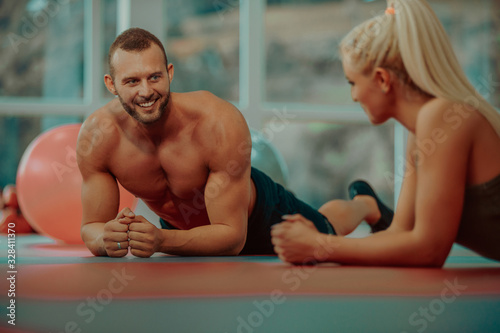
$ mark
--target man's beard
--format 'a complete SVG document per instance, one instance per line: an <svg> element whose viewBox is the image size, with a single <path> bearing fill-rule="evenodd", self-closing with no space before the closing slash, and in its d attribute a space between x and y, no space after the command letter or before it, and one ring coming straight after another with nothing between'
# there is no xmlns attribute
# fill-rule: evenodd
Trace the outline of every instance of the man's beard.
<svg viewBox="0 0 500 333"><path fill-rule="evenodd" d="M165 98L164 102L160 104L160 105L155 113L145 116L135 110L135 107L141 108L138 106L132 106L128 104L122 99L120 95L117 95L123 107L127 113L140 123L146 125L152 124L158 121L165 114L170 98L170 91L168 91Z"/></svg>

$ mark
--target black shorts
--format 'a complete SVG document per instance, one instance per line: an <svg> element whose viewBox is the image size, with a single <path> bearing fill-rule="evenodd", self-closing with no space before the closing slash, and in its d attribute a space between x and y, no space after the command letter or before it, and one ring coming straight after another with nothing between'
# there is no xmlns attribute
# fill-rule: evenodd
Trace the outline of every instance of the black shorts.
<svg viewBox="0 0 500 333"><path fill-rule="evenodd" d="M256 199L253 210L248 220L247 239L244 247L240 255L269 254L275 254L274 252L270 234L271 226L282 221L281 215L299 213L314 223L319 232L327 234L336 234L333 228L326 217L310 206L297 198L282 186L276 183L269 177L265 174L257 169L252 167L251 172L251 176L256 188ZM164 220L159 219L163 229L176 229Z"/></svg>

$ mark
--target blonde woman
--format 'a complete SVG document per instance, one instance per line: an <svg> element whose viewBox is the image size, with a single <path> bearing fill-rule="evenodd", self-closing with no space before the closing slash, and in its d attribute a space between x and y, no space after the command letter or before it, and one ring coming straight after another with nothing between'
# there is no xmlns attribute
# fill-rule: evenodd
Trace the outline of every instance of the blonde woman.
<svg viewBox="0 0 500 333"><path fill-rule="evenodd" d="M409 131L407 150L407 165L400 196L390 228L364 238L351 238L319 234L310 222L299 215L284 216L283 221L272 229L272 240L276 252L283 261L297 264L323 261L363 265L417 266L442 267L455 241L486 257L500 261L500 115L472 86L460 67L444 29L430 6L423 0L389 0L386 13L367 21L351 31L343 40L340 47L345 75L350 84L353 101L359 102L373 124L381 124L393 117ZM356 226L363 218L374 223L381 215L373 196L359 195L351 201L331 201L319 209L334 225Z"/></svg>

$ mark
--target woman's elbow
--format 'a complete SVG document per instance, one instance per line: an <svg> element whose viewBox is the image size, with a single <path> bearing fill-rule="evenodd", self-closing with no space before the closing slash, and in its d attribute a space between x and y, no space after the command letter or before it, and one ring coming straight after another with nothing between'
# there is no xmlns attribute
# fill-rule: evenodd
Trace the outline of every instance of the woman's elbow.
<svg viewBox="0 0 500 333"><path fill-rule="evenodd" d="M442 256L436 255L431 255L424 261L422 266L432 268L442 268L446 260L446 256L443 258Z"/></svg>
<svg viewBox="0 0 500 333"><path fill-rule="evenodd" d="M425 243L421 245L421 251L415 251L420 258L416 260L419 262L421 266L425 267L434 268L442 268L448 256L450 248L448 249L439 244Z"/></svg>

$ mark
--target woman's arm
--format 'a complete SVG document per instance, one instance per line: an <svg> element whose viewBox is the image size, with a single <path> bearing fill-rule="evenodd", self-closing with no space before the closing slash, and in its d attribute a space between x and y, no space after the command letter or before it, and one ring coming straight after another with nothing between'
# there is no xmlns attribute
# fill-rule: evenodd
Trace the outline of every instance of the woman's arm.
<svg viewBox="0 0 500 333"><path fill-rule="evenodd" d="M362 239L347 238L320 234L309 227L306 222L285 222L273 229L273 241L277 252L283 260L295 263L302 263L313 258L319 261L328 261L347 264L405 266L442 266L456 237L461 216L466 178L467 163L471 144L471 126L464 125L460 128L453 128L445 122L444 114L453 105L441 102L430 105L420 112L415 137L409 142L408 149L416 168L415 176L410 175L412 168L406 168L404 187L392 226L387 230Z"/></svg>

